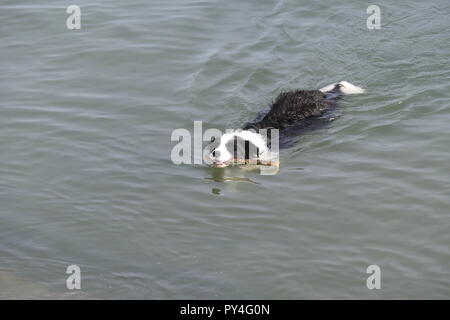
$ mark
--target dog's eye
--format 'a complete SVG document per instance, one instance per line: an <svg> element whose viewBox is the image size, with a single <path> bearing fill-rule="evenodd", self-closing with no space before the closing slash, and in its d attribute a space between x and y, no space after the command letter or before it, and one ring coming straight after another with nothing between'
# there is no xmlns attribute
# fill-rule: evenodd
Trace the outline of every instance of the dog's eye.
<svg viewBox="0 0 450 320"><path fill-rule="evenodd" d="M215 157L216 156L216 152L215 149L212 153L212 156Z"/></svg>
<svg viewBox="0 0 450 320"><path fill-rule="evenodd" d="M215 141L215 137L211 137L211 142L214 142Z"/></svg>

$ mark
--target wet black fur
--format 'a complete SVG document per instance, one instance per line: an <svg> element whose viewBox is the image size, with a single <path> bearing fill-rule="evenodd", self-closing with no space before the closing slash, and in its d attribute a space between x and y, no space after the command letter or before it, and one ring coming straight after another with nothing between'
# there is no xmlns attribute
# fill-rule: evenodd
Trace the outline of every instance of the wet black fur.
<svg viewBox="0 0 450 320"><path fill-rule="evenodd" d="M280 93L271 106L269 112L260 120L256 122L251 122L244 125L243 129L246 130L252 129L256 131L264 128L269 129L273 128L278 129L281 131L289 127L296 125L309 118L321 116L331 107L335 105L337 101L341 96L340 87L342 85L337 84L333 90L326 93L324 93L318 90L299 90Z"/></svg>
<svg viewBox="0 0 450 320"><path fill-rule="evenodd" d="M280 93L271 105L269 110L262 118L258 117L252 122L248 122L243 126L242 130L252 130L258 133L260 129L267 129L267 138L268 146L270 149L271 133L271 129L279 129L280 141L280 147L290 147L297 139L300 134L328 126L330 121L334 119L330 113L336 106L338 100L342 98L344 94L340 89L342 85L337 83L333 89L325 93L318 90L301 90L289 91Z"/></svg>

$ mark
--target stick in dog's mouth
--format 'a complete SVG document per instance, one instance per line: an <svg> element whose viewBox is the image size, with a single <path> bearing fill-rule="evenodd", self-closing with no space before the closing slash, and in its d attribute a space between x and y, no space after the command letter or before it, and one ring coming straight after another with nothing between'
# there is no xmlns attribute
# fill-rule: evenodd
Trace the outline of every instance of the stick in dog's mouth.
<svg viewBox="0 0 450 320"><path fill-rule="evenodd" d="M280 164L279 161L266 161L258 159L233 159L223 162L221 162L217 161L212 163L211 166L215 168L222 168L235 165L255 165L268 166L279 167Z"/></svg>
<svg viewBox="0 0 450 320"><path fill-rule="evenodd" d="M227 167L231 164L229 164L225 162L213 162L211 166L215 168L222 168Z"/></svg>

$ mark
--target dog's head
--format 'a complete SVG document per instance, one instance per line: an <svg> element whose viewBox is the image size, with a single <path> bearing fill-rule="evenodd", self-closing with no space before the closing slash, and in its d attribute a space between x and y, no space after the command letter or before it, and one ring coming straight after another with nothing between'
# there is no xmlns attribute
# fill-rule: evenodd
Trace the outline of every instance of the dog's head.
<svg viewBox="0 0 450 320"><path fill-rule="evenodd" d="M235 160L245 160L258 159L263 155L268 153L269 151L266 141L262 135L250 130L235 130L221 136L218 145L214 148L210 154L213 167L226 167Z"/></svg>

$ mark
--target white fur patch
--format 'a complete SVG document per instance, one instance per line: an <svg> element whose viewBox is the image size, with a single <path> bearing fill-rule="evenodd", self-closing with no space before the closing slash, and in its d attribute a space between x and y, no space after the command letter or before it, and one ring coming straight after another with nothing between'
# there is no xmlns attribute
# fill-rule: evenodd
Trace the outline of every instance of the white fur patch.
<svg viewBox="0 0 450 320"><path fill-rule="evenodd" d="M267 145L265 140L261 134L247 130L237 131L237 136L240 137L245 140L249 140L251 142L259 148L260 152L263 152L266 148L267 150Z"/></svg>
<svg viewBox="0 0 450 320"><path fill-rule="evenodd" d="M333 83L333 84L328 85L318 90L322 91L321 92L325 93L334 89L337 83Z"/></svg>
<svg viewBox="0 0 450 320"><path fill-rule="evenodd" d="M224 162L229 160L233 158L233 156L228 150L225 144L234 138L234 134L232 133L227 133L223 135L222 135L219 146L214 150L219 152L219 156L217 157L212 156L213 160L215 158L216 161Z"/></svg>
<svg viewBox="0 0 450 320"><path fill-rule="evenodd" d="M334 89L336 85L336 84L340 84L342 87L339 89L345 94L359 94L364 93L365 90L362 88L354 85L346 81L342 81L340 82L331 84L320 89L320 91L325 93Z"/></svg>
<svg viewBox="0 0 450 320"><path fill-rule="evenodd" d="M342 85L341 90L343 92L346 94L359 94L364 93L364 89L360 87L354 85L346 81L340 81L342 82L338 83Z"/></svg>

